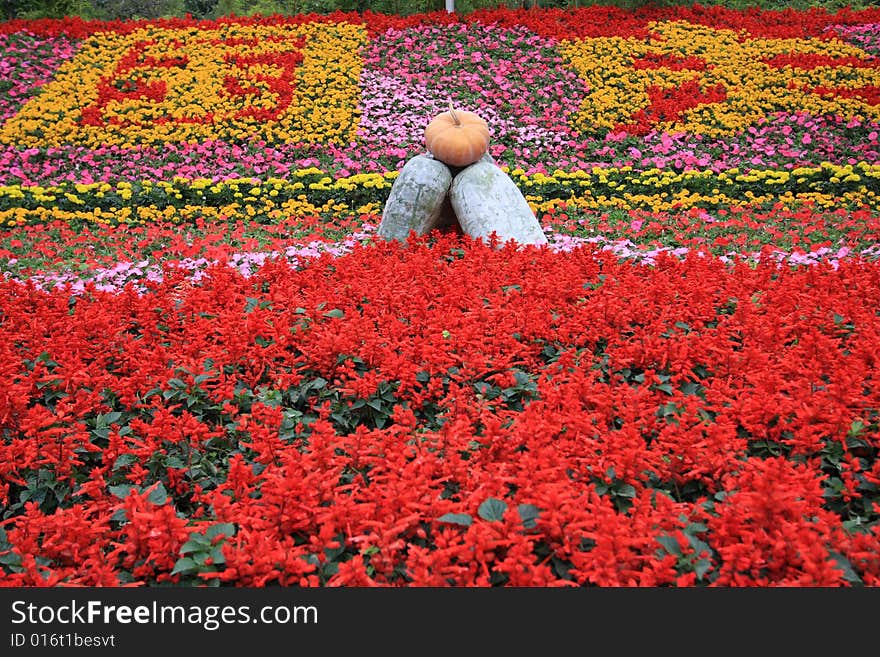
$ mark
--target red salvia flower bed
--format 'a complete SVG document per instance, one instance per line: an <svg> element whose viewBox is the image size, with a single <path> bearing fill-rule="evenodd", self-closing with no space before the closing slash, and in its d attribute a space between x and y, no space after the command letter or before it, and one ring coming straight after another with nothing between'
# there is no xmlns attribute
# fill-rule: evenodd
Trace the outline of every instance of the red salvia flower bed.
<svg viewBox="0 0 880 657"><path fill-rule="evenodd" d="M876 585L880 576L878 516L880 388L876 379L880 325L880 264L854 260L794 269L769 263L731 265L695 254L681 260L661 255L654 267L628 263L586 247L562 254L534 247L494 249L460 236L438 235L408 243L363 246L342 257L321 256L299 270L270 262L250 278L218 265L196 286L174 270L148 292L42 292L20 283L0 283L0 482L0 503L7 506L0 546L5 585L158 583L247 585L522 586L620 585L813 586Z"/></svg>

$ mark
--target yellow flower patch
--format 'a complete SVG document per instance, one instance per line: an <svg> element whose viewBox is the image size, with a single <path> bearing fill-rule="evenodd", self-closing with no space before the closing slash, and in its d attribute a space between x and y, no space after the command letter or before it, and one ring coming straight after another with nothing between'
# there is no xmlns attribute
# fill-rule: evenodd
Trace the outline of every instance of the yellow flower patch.
<svg viewBox="0 0 880 657"><path fill-rule="evenodd" d="M360 62L359 49L368 40L363 26L344 23L308 23L300 25L245 25L230 23L211 29L167 29L152 25L128 34L101 32L86 40L76 57L61 66L54 80L0 128L0 142L31 147L48 147L71 143L94 147L110 144L126 146L142 143L259 137L271 142L349 143L355 137L358 117Z"/></svg>
<svg viewBox="0 0 880 657"><path fill-rule="evenodd" d="M880 105L868 102L880 84L880 69L864 50L840 40L751 38L745 33L681 22L653 22L649 27L656 38L648 40L618 37L603 37L561 42L562 55L591 89L573 120L575 128L584 133L600 129L654 128L671 132L684 131L715 136L727 135L755 123L773 112L837 113L847 118L880 119Z"/></svg>

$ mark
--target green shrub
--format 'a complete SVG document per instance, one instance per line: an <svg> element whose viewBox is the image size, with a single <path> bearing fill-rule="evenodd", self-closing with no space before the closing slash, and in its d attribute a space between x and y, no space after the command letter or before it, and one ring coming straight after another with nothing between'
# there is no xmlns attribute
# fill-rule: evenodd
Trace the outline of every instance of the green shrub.
<svg viewBox="0 0 880 657"><path fill-rule="evenodd" d="M182 16L186 13L183 0L92 0L94 4L103 5L102 11L109 19L151 19L174 16Z"/></svg>
<svg viewBox="0 0 880 657"><path fill-rule="evenodd" d="M231 15L290 15L310 13L326 14L337 10L359 12L368 10L381 13L403 15L445 10L445 0L0 0L0 21L15 18L61 18L67 16L110 19L156 18L189 14L197 19L214 18ZM455 11L465 14L481 9L488 9L504 6L511 8L574 8L600 4L614 5L629 9L652 5L666 6L692 4L691 0L455 0ZM831 12L845 7L859 9L875 6L880 0L718 0L702 4L717 4L738 9L753 7L772 9L823 7Z"/></svg>

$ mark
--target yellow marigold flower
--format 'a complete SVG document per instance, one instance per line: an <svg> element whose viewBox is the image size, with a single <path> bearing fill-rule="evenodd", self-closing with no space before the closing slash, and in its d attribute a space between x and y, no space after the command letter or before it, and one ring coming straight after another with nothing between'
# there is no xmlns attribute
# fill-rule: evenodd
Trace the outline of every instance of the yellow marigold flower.
<svg viewBox="0 0 880 657"><path fill-rule="evenodd" d="M85 40L76 56L59 67L55 78L0 128L0 143L44 147L73 142L91 147L109 144L127 147L140 143L215 139L259 135L270 141L349 141L355 137L361 63L358 51L368 40L363 25L324 22L298 25L219 25L213 29L195 30L148 26L126 34L108 32L95 34ZM276 87L291 93L279 95L261 80L261 76L276 80ZM114 85L116 94L108 95L101 85Z"/></svg>

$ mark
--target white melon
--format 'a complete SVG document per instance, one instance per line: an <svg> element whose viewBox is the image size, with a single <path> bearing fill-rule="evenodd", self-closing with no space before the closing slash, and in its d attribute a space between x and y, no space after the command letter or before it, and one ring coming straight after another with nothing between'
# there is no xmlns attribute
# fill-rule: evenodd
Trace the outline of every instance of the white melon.
<svg viewBox="0 0 880 657"><path fill-rule="evenodd" d="M452 180L452 174L448 166L429 155L417 155L408 160L394 181L384 208L378 234L388 240L405 241L412 230L418 235L423 235L435 228L439 228L443 218L443 208Z"/></svg>
<svg viewBox="0 0 880 657"><path fill-rule="evenodd" d="M546 244L548 241L534 213L520 190L509 176L487 156L477 162L463 169L454 176L449 193L454 212L464 233L487 241L492 232L497 233L500 245L511 239L520 244Z"/></svg>

